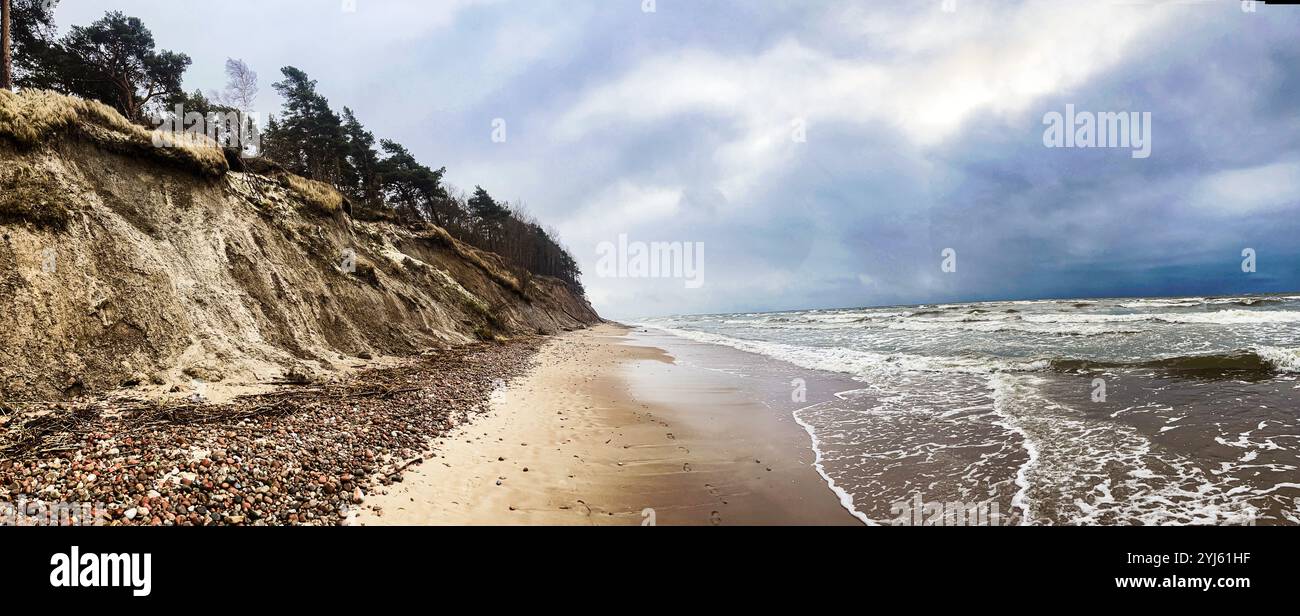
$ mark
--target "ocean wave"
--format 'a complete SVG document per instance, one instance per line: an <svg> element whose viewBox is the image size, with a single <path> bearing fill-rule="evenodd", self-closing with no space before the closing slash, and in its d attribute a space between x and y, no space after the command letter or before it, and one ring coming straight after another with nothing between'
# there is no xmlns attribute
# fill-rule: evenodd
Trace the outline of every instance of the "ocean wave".
<svg viewBox="0 0 1300 616"><path fill-rule="evenodd" d="M1118 303L1119 307L1130 309L1167 308L1192 307L1199 307L1205 305L1205 300L1201 299L1194 299L1192 300L1143 300Z"/></svg>
<svg viewBox="0 0 1300 616"><path fill-rule="evenodd" d="M1144 299L1119 303L1118 306L1130 309L1165 308L1186 308L1223 305L1234 305L1248 307L1270 304L1282 303L1290 298L1280 297L1236 297L1204 298L1196 297L1194 298L1160 299Z"/></svg>
<svg viewBox="0 0 1300 616"><path fill-rule="evenodd" d="M1112 323L1135 322L1159 322L1177 324L1202 324L1235 325L1295 323L1300 323L1300 311L1272 311L1222 310L1217 312L1195 313L1100 314L1051 314L1023 315L1024 321L1038 323Z"/></svg>
<svg viewBox="0 0 1300 616"><path fill-rule="evenodd" d="M725 325L735 325L759 328L788 328L806 326L840 326L882 319L888 319L911 316L913 313L909 311L893 311L889 312L848 312L815 314L743 315L730 315L733 317L719 321Z"/></svg>
<svg viewBox="0 0 1300 616"><path fill-rule="evenodd" d="M1209 312L1156 312L1117 314L1075 313L1023 313L974 311L954 314L938 311L866 313L772 317L760 319L727 319L722 324L763 329L837 328L842 327L885 327L897 329L941 329L946 326L977 331L987 323L998 324L1023 322L1039 325L1098 325L1132 323L1153 323L1207 325L1260 325L1300 323L1300 311L1276 310L1221 309ZM1071 335L1077 332L1047 329L1041 333ZM982 331L1000 331L994 325ZM1163 308L1168 309L1175 306L1164 303ZM1096 334L1115 333L1099 330ZM971 327L963 324L979 324Z"/></svg>
<svg viewBox="0 0 1300 616"><path fill-rule="evenodd" d="M1255 352L1267 361L1271 363L1278 371L1289 373L1300 373L1300 349L1265 346L1260 346L1255 348Z"/></svg>
<svg viewBox="0 0 1300 616"><path fill-rule="evenodd" d="M967 331L983 333L1020 333L1064 337L1080 337L1141 334L1141 330L1130 328L1118 328L1113 324L1082 324L1018 323L1013 319L985 319L983 320L935 320L901 321L885 324L885 328L893 330L923 332L952 331Z"/></svg>
<svg viewBox="0 0 1300 616"><path fill-rule="evenodd" d="M887 354L836 347L806 347L782 343L741 339L713 333L648 325L682 338L708 344L721 345L791 363L804 368L867 377L900 372L921 372L963 374L1029 373L1034 372L1082 373L1111 370L1150 370L1177 376L1197 378L1267 378L1278 373L1300 373L1300 349L1264 346L1229 352L1170 356L1150 360L1126 362L1067 357L1013 359L969 356L939 357L897 353Z"/></svg>
<svg viewBox="0 0 1300 616"><path fill-rule="evenodd" d="M1076 359L1049 359L1051 370L1059 372L1087 372L1114 369L1147 369L1175 375L1210 378L1233 376L1244 377L1267 377L1277 373L1300 372L1300 349L1290 349L1275 347L1258 347L1254 349L1218 353L1172 356L1137 362L1113 362Z"/></svg>
<svg viewBox="0 0 1300 616"><path fill-rule="evenodd" d="M651 323L640 324L655 328L678 337L703 343L725 346L787 362L808 369L842 373L861 377L902 372L926 372L972 374L988 374L1004 371L1037 371L1047 369L1050 365L1047 361L1035 360L1024 361L978 357L936 357L906 354L887 354L843 348L805 347L782 343L741 339L714 333L665 327Z"/></svg>

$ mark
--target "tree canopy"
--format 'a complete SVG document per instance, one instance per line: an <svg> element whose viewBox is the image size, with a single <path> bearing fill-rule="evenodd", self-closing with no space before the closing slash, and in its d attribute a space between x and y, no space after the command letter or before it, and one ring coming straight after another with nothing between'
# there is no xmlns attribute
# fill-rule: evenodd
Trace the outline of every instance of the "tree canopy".
<svg viewBox="0 0 1300 616"><path fill-rule="evenodd" d="M145 121L148 107L153 103L166 100L182 90L182 77L192 61L186 54L169 51L156 51L153 35L138 18L125 16L122 12L111 12L89 26L74 26L60 44L64 61L58 84L65 92L99 100L111 105L133 121Z"/></svg>

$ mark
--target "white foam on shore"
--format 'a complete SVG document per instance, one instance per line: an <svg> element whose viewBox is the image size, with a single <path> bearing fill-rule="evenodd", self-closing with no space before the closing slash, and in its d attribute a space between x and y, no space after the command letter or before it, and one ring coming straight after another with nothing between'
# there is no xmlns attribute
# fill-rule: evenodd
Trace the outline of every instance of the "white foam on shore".
<svg viewBox="0 0 1300 616"><path fill-rule="evenodd" d="M853 495L838 486L833 478L828 474L823 463L824 457L820 441L812 425L805 422L800 416L800 412L818 405L811 405L793 411L793 417L798 425L804 429L811 439L811 447L815 454L814 466L818 473L837 497L842 507L855 517L868 526L881 526L881 524L867 516L855 507ZM839 392L834 395L843 400L843 395L852 392Z"/></svg>
<svg viewBox="0 0 1300 616"><path fill-rule="evenodd" d="M1030 470L1037 465L1040 453L1039 449L1027 431L1017 424L1006 408L1018 385L1010 380L1004 375L993 375L990 379L989 386L993 391L993 411L1000 419L996 424L1019 435L1028 458L1017 470L1015 482L1019 489L1012 499L1012 506L1022 511L1020 525L1030 525L1032 518L1032 511L1029 493L1031 486L1029 478Z"/></svg>
<svg viewBox="0 0 1300 616"><path fill-rule="evenodd" d="M1090 423L1075 409L1041 395L1040 376L1001 374L990 378L997 414L1007 418L1006 426L1021 432L1033 460L1020 467L1016 483L1029 490L1012 501L1027 506L1035 499L1037 512L1045 520L1074 525L1133 523L1152 525L1239 524L1252 505L1250 489L1242 489L1233 473L1244 469L1259 453L1237 462L1222 462L1218 470L1207 471L1193 457L1157 446L1136 427L1116 422ZM1269 437L1256 436L1250 431L1240 434L1237 441L1215 438L1221 444L1259 452L1276 446ZM1272 465L1258 465L1275 473L1293 470ZM1124 476L1116 476L1110 468L1125 468Z"/></svg>
<svg viewBox="0 0 1300 616"><path fill-rule="evenodd" d="M914 371L919 372L983 375L1011 369L1034 370L1045 368L1047 362L988 362L976 359L942 358L874 354L843 349L806 348L783 344L744 340L705 332L667 328L652 324L642 325L694 342L723 346L772 358L808 369L849 374L875 382L889 379L890 373ZM842 507L857 519L870 526L885 525L856 508L853 494L839 485L825 466L827 459L822 440L814 426L803 418L803 413L828 403L821 403L800 408L793 412L793 417L809 436L815 456L814 467L838 499ZM1030 518L1028 468L1036 464L1038 453L1028 434L1011 424L1011 418L1004 414L1005 424L998 424L1002 429L1018 433L1028 453L1028 460L1020 470L1015 481L1018 490L1012 505L1023 510L1022 525ZM834 393L835 397L842 401L863 390L858 389ZM960 410L968 411L979 407Z"/></svg>

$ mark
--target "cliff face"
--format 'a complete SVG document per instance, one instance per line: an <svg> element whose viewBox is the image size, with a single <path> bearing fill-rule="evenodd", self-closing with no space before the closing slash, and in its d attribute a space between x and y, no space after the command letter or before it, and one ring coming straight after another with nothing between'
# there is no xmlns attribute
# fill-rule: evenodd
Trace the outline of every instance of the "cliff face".
<svg viewBox="0 0 1300 616"><path fill-rule="evenodd" d="M339 209L332 211L301 191L299 182L225 170L205 172L166 159L122 146L124 139L104 139L102 127L79 118L27 140L4 133L4 109L0 108L0 395L0 400L46 399L143 383L234 382L257 383L335 371L361 358L405 354L482 339L558 332L600 321L588 303L558 280L524 275L507 268L498 256L461 244L436 227L415 228L356 221Z"/></svg>

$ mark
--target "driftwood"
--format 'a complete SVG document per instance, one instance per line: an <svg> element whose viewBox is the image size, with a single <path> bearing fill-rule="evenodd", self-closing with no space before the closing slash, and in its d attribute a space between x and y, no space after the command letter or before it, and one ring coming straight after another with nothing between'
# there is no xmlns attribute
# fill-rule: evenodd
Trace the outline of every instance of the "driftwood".
<svg viewBox="0 0 1300 616"><path fill-rule="evenodd" d="M414 458L396 466L392 472L399 473L414 465L424 463L424 456L418 456Z"/></svg>

